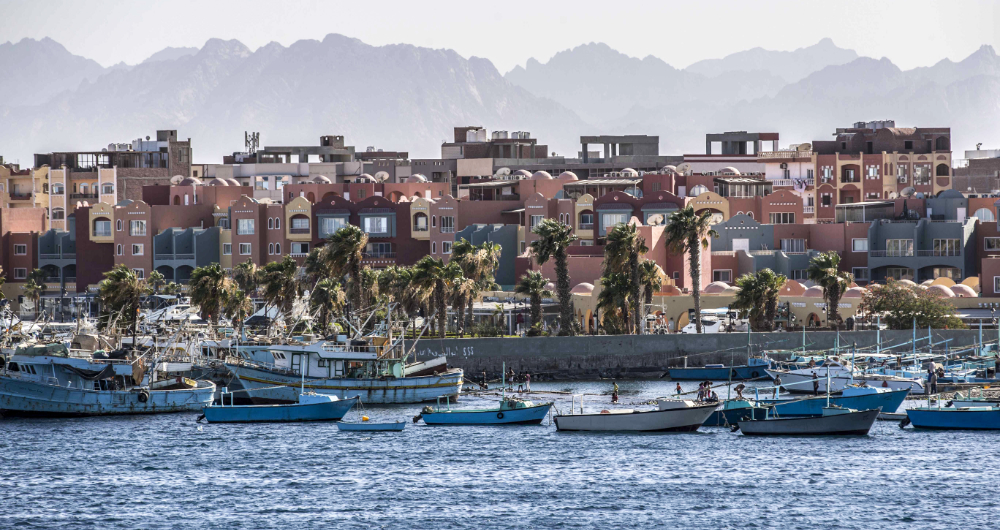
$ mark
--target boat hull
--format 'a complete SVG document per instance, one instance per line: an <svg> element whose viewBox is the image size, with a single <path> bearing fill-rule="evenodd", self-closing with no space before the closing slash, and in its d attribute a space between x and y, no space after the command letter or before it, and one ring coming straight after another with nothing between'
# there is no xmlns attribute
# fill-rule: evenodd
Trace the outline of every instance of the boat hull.
<svg viewBox="0 0 1000 530"><path fill-rule="evenodd" d="M736 380L765 379L770 377L766 370L770 364L763 361L759 364L755 364L729 367L708 367L674 368L668 369L669 377L674 380L720 381L732 379Z"/></svg>
<svg viewBox="0 0 1000 530"><path fill-rule="evenodd" d="M1000 430L1000 408L975 407L973 408L953 408L933 409L920 408L907 410L907 415L914 428L944 430Z"/></svg>
<svg viewBox="0 0 1000 530"><path fill-rule="evenodd" d="M552 405L550 402L541 405L520 409L501 410L497 409L477 411L465 410L443 411L421 414L423 421L428 425L513 425L540 424L546 417Z"/></svg>
<svg viewBox="0 0 1000 530"><path fill-rule="evenodd" d="M848 385L860 383L864 380L869 386L887 388L891 390L908 390L914 393L925 393L923 384L919 380L897 379L885 379L870 375L866 377L857 375L852 378L846 375L839 375L834 376L830 376L830 392L835 393L842 392ZM792 393L807 394L813 393L812 378L811 374L799 374L788 372L780 372L783 388ZM819 376L817 393L825 394L827 390L826 374L817 372ZM780 373L772 370L767 370L772 379Z"/></svg>
<svg viewBox="0 0 1000 530"><path fill-rule="evenodd" d="M558 431L651 432L689 432L698 430L715 410L716 404L693 407L614 414L592 414L558 415L553 417Z"/></svg>
<svg viewBox="0 0 1000 530"><path fill-rule="evenodd" d="M278 405L213 405L204 408L203 413L208 423L240 423L285 422L340 421L357 402L357 398L314 403Z"/></svg>
<svg viewBox="0 0 1000 530"><path fill-rule="evenodd" d="M819 435L867 435L877 419L880 409L868 410L827 416L784 418L779 418L756 421L740 421L738 425L743 434L749 436L761 436L765 435L780 436Z"/></svg>
<svg viewBox="0 0 1000 530"><path fill-rule="evenodd" d="M463 381L463 372L459 369L451 369L446 372L438 374L400 378L358 379L354 378L306 379L304 385L306 391L337 396L341 399L360 398L365 404L403 404L428 402L443 398L457 397L460 393ZM270 404L297 403L300 389L303 385L301 377L295 374L274 372L243 365L226 364L235 377L231 389L237 399L249 399L255 404Z"/></svg>
<svg viewBox="0 0 1000 530"><path fill-rule="evenodd" d="M707 427L730 426L749 419L758 420L762 420L766 418L768 413L768 408L759 406L757 407L747 407L728 409L720 409L713 411L703 425Z"/></svg>
<svg viewBox="0 0 1000 530"><path fill-rule="evenodd" d="M909 390L904 389L887 392L854 396L830 396L830 405L858 410L868 410L881 407L883 411L890 413L897 411L909 394ZM757 399L759 404L773 407L772 414L778 417L795 417L818 416L822 415L822 409L827 406L827 396L817 396L792 399Z"/></svg>
<svg viewBox="0 0 1000 530"><path fill-rule="evenodd" d="M146 402L141 401L139 390L105 391L78 389L0 377L0 413L6 416L55 417L156 414L165 413L199 411L214 400L215 385L201 380L195 389L148 391Z"/></svg>

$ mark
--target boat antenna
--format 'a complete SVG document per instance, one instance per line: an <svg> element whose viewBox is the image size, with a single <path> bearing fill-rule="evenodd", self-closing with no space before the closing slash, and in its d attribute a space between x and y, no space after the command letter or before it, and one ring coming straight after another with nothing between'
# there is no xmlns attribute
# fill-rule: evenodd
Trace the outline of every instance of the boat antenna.
<svg viewBox="0 0 1000 530"><path fill-rule="evenodd" d="M830 408L830 396L831 386L830 371L830 367L827 363L826 368L826 386L827 384L826 393L826 408Z"/></svg>
<svg viewBox="0 0 1000 530"><path fill-rule="evenodd" d="M505 364L505 360L502 364L502 402L506 402L505 395L505 391L506 387L505 378L506 371Z"/></svg>

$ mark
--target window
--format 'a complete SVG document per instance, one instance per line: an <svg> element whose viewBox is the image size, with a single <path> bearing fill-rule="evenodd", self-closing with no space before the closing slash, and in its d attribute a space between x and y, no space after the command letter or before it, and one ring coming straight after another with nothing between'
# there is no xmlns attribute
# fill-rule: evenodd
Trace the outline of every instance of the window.
<svg viewBox="0 0 1000 530"><path fill-rule="evenodd" d="M657 192L661 190L661 183L657 182L653 182L652 185L651 191L653 192Z"/></svg>
<svg viewBox="0 0 1000 530"><path fill-rule="evenodd" d="M366 190L364 189L358 189L357 192L357 198L358 200L362 200L365 198L366 194Z"/></svg>
<svg viewBox="0 0 1000 530"><path fill-rule="evenodd" d="M853 238L852 241L852 252L868 252L868 240L865 238Z"/></svg>
<svg viewBox="0 0 1000 530"><path fill-rule="evenodd" d="M104 219L99 219L94 221L94 237L108 237L112 235L111 226L111 221Z"/></svg>
<svg viewBox="0 0 1000 530"><path fill-rule="evenodd" d="M808 269L795 269L790 271L790 279L797 281L803 281L808 280Z"/></svg>
<svg viewBox="0 0 1000 530"><path fill-rule="evenodd" d="M581 239L583 240L579 240L579 245L582 246L594 246L594 242L593 240Z"/></svg>
<svg viewBox="0 0 1000 530"><path fill-rule="evenodd" d="M822 182L828 182L832 180L833 168L829 166L824 166L822 169Z"/></svg>
<svg viewBox="0 0 1000 530"><path fill-rule="evenodd" d="M388 233L388 217L366 217L364 220L364 229L366 233L374 233L379 234Z"/></svg>
<svg viewBox="0 0 1000 530"><path fill-rule="evenodd" d="M239 219L237 227L237 235L253 235L255 232L255 219Z"/></svg>
<svg viewBox="0 0 1000 530"><path fill-rule="evenodd" d="M931 185L931 171L930 166L921 164L922 165L915 165L913 169L913 175L914 185Z"/></svg>
<svg viewBox="0 0 1000 530"><path fill-rule="evenodd" d="M27 245L25 244L15 244L14 247L14 254L17 255L27 255Z"/></svg>
<svg viewBox="0 0 1000 530"><path fill-rule="evenodd" d="M990 251L995 251L1000 250L1000 237L985 237L984 240L984 246L985 250Z"/></svg>
<svg viewBox="0 0 1000 530"><path fill-rule="evenodd" d="M913 239L886 239L886 256L893 257L913 256Z"/></svg>
<svg viewBox="0 0 1000 530"><path fill-rule="evenodd" d="M146 236L146 220L131 220L130 223L130 236Z"/></svg>
<svg viewBox="0 0 1000 530"><path fill-rule="evenodd" d="M437 246L436 242L432 242L431 245L431 252L432 254L436 254L437 252Z"/></svg>
<svg viewBox="0 0 1000 530"><path fill-rule="evenodd" d="M259 177L255 184L256 189L261 190L269 190L269 178L266 176L263 177Z"/></svg>
<svg viewBox="0 0 1000 530"><path fill-rule="evenodd" d="M867 166L867 171L866 178L869 179L878 179L878 166Z"/></svg>
<svg viewBox="0 0 1000 530"><path fill-rule="evenodd" d="M442 253L445 254L451 254L452 248L452 244L454 243L447 241L443 241L442 244Z"/></svg>
<svg viewBox="0 0 1000 530"><path fill-rule="evenodd" d="M274 243L270 243L268 247L268 253L269 255L273 255L274 253Z"/></svg>
<svg viewBox="0 0 1000 530"><path fill-rule="evenodd" d="M961 271L959 268L951 267L935 267L931 269L934 280L942 277L951 279L953 281L957 282L961 281Z"/></svg>
<svg viewBox="0 0 1000 530"><path fill-rule="evenodd" d="M137 279L141 280L144 279L144 269L138 268L140 269L132 269Z"/></svg>
<svg viewBox="0 0 1000 530"><path fill-rule="evenodd" d="M821 197L821 206L826 207L828 207L832 205L832 198L831 194L822 194Z"/></svg>
<svg viewBox="0 0 1000 530"><path fill-rule="evenodd" d="M61 184L54 184L52 187L52 194L55 195L63 195L64 193L64 186Z"/></svg>
<svg viewBox="0 0 1000 530"><path fill-rule="evenodd" d="M805 253L805 239L780 239L780 247L783 252L788 253Z"/></svg>
<svg viewBox="0 0 1000 530"><path fill-rule="evenodd" d="M845 169L842 182L857 182L854 169Z"/></svg>
<svg viewBox="0 0 1000 530"><path fill-rule="evenodd" d="M529 222L529 230L533 230L537 225L541 223L544 218L544 215L531 215Z"/></svg>
<svg viewBox="0 0 1000 530"><path fill-rule="evenodd" d="M713 282L723 282L730 283L732 274L731 270L713 270Z"/></svg>
<svg viewBox="0 0 1000 530"><path fill-rule="evenodd" d="M321 230L320 237L326 237L335 233L346 225L346 219L342 218L323 218L321 222ZM423 221L426 225L426 216Z"/></svg>
<svg viewBox="0 0 1000 530"><path fill-rule="evenodd" d="M593 230L594 215L591 213L581 213L580 216L580 223L578 228L582 230Z"/></svg>
<svg viewBox="0 0 1000 530"><path fill-rule="evenodd" d="M769 214L770 220L770 224L795 224L795 214L791 212L775 212Z"/></svg>
<svg viewBox="0 0 1000 530"><path fill-rule="evenodd" d="M384 258L393 257L391 243L377 242L375 243L369 243L366 248L366 255L375 258ZM433 245L435 249L436 251L436 245Z"/></svg>
<svg viewBox="0 0 1000 530"><path fill-rule="evenodd" d="M691 197L696 197L704 193L708 192L708 187L699 184L691 188L690 193Z"/></svg>
<svg viewBox="0 0 1000 530"><path fill-rule="evenodd" d="M897 179L898 183L906 183L908 180L908 165L903 164L899 164L897 167Z"/></svg>
<svg viewBox="0 0 1000 530"><path fill-rule="evenodd" d="M912 281L914 278L913 269L907 268L893 267L889 267L886 271L886 279L893 279L897 281L904 280L904 279Z"/></svg>
<svg viewBox="0 0 1000 530"><path fill-rule="evenodd" d="M306 217L298 217L292 219L291 230L309 230L309 219Z"/></svg>
<svg viewBox="0 0 1000 530"><path fill-rule="evenodd" d="M274 218L274 225L275 229L280 229L281 227L281 219L279 218Z"/></svg>
<svg viewBox="0 0 1000 530"><path fill-rule="evenodd" d="M905 141L904 142L904 149L909 151L913 149L913 142L909 140Z"/></svg>
<svg viewBox="0 0 1000 530"><path fill-rule="evenodd" d="M432 227L436 227L437 225L437 217L435 214L431 219L431 225Z"/></svg>
<svg viewBox="0 0 1000 530"><path fill-rule="evenodd" d="M869 281L869 269L865 267L852 267L852 273L856 281Z"/></svg>
<svg viewBox="0 0 1000 530"><path fill-rule="evenodd" d="M627 214L623 213L606 213L601 215L606 234L609 232L618 224L623 224L627 222Z"/></svg>
<svg viewBox="0 0 1000 530"><path fill-rule="evenodd" d="M118 256L122 256L123 254L123 246L122 244L118 244L116 249L116 253Z"/></svg>
<svg viewBox="0 0 1000 530"><path fill-rule="evenodd" d="M123 229L123 221L120 219L119 218L116 222L116 230L118 231L122 231Z"/></svg>
<svg viewBox="0 0 1000 530"><path fill-rule="evenodd" d="M268 229L273 229L274 227L274 219L272 218L268 218Z"/></svg>
<svg viewBox="0 0 1000 530"><path fill-rule="evenodd" d="M993 211L987 208L979 208L973 215L982 222L995 222L995 217Z"/></svg>
<svg viewBox="0 0 1000 530"><path fill-rule="evenodd" d="M190 201L190 198L188 194L185 194L184 197L184 205L189 205Z"/></svg>
<svg viewBox="0 0 1000 530"><path fill-rule="evenodd" d="M222 251L223 255L232 255L232 244L230 243L223 243L222 247Z"/></svg>
<svg viewBox="0 0 1000 530"><path fill-rule="evenodd" d="M26 279L27 275L27 269L25 268L15 268L14 271L14 278L17 279Z"/></svg>
<svg viewBox="0 0 1000 530"><path fill-rule="evenodd" d="M961 252L960 239L933 239L933 256L960 256Z"/></svg>
<svg viewBox="0 0 1000 530"><path fill-rule="evenodd" d="M521 241L520 244L520 254L524 254L526 251L526 243L525 241Z"/></svg>
<svg viewBox="0 0 1000 530"><path fill-rule="evenodd" d="M814 178L814 170L812 169L807 169L806 171L808 180L813 180Z"/></svg>
<svg viewBox="0 0 1000 530"><path fill-rule="evenodd" d="M132 247L132 255L135 256L140 256L144 254L144 245L142 244L133 244Z"/></svg>
<svg viewBox="0 0 1000 530"><path fill-rule="evenodd" d="M65 212L63 208L53 208L52 211L52 219L55 220L64 220L65 218Z"/></svg>
<svg viewBox="0 0 1000 530"><path fill-rule="evenodd" d="M440 229L441 233L454 233L455 229L455 218L452 216L442 216Z"/></svg>
<svg viewBox="0 0 1000 530"><path fill-rule="evenodd" d="M275 243L275 254L277 255L281 255L282 251L281 250L281 244L279 243Z"/></svg>
<svg viewBox="0 0 1000 530"><path fill-rule="evenodd" d="M102 193L105 194L113 194L114 192L114 187L111 183L107 183L102 185Z"/></svg>
<svg viewBox="0 0 1000 530"><path fill-rule="evenodd" d="M428 230L428 219L425 214L419 213L414 217L415 223L414 231L418 231L422 232Z"/></svg>
<svg viewBox="0 0 1000 530"><path fill-rule="evenodd" d="M239 246L239 251L240 255L249 255L251 252L251 244L249 243L240 243Z"/></svg>
<svg viewBox="0 0 1000 530"><path fill-rule="evenodd" d="M227 230L231 229L230 223L230 219L226 218L220 218L218 222L218 226L223 229Z"/></svg>
<svg viewBox="0 0 1000 530"><path fill-rule="evenodd" d="M1000 277L994 277L994 293L1000 292Z"/></svg>
<svg viewBox="0 0 1000 530"><path fill-rule="evenodd" d="M309 254L309 243L292 243L291 252L293 254ZM280 254L280 246L279 249Z"/></svg>

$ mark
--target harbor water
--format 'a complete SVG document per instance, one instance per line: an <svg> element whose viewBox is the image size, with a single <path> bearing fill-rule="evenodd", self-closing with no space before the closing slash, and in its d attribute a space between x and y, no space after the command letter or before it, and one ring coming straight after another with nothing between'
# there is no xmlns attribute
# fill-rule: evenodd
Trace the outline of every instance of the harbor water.
<svg viewBox="0 0 1000 530"><path fill-rule="evenodd" d="M624 528L852 528L995 528L1000 511L995 478L999 433L901 431L895 422L878 422L869 436L802 438L750 438L720 427L679 434L611 434L559 433L551 425L498 427L432 427L410 424L400 433L340 432L334 424L198 424L196 412L151 416L66 419L0 419L0 528ZM610 382L534 383L532 389L587 394L586 410L610 408ZM674 393L674 381L619 381L622 407ZM411 419L423 405L365 407L372 421ZM496 406L495 396L463 396L461 407ZM570 394L532 394L535 402L556 398L558 409L569 411ZM696 388L698 383L684 382L684 390ZM357 421L357 410L346 418Z"/></svg>

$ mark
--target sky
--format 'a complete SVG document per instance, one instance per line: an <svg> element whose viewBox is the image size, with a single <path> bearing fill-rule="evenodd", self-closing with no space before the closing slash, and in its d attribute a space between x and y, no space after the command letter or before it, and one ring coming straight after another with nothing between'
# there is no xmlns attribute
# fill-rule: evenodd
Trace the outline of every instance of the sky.
<svg viewBox="0 0 1000 530"><path fill-rule="evenodd" d="M201 47L208 38L237 39L253 50L274 40L285 46L302 39L318 39L335 32L375 45L404 43L433 48L450 48L465 56L487 57L503 73L533 57L544 62L557 52L590 42L602 42L627 55L638 57L653 55L680 69L702 59L717 58L754 47L791 51L830 36L839 47L853 49L862 56L887 57L902 69L931 65L945 58L959 61L987 43L1000 53L1000 2L983 0L907 0L767 1L721 0L680 2L668 1L593 1L589 0L500 3L459 1L385 1L243 0L236 2L217 0L130 1L110 0L0 0L0 42L51 37L75 54L90 58L105 66L123 62L134 65L167 46Z"/></svg>

